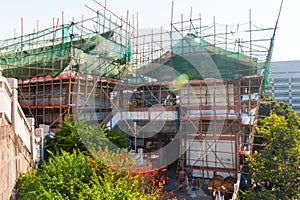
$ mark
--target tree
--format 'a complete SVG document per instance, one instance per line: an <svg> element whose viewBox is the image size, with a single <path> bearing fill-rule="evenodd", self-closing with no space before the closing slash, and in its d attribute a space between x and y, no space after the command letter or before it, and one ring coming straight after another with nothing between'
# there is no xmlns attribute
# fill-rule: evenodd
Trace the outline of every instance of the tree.
<svg viewBox="0 0 300 200"><path fill-rule="evenodd" d="M104 125L103 124L102 129L109 140L110 141L118 148L128 148L130 146L130 142L129 135L123 132L119 129L117 129L119 128L110 130Z"/></svg>
<svg viewBox="0 0 300 200"><path fill-rule="evenodd" d="M254 152L254 154L248 158L249 165L254 185L253 189L247 191L239 197L242 199L282 199L282 200L300 197L300 137L300 132L299 127L300 123L300 119L296 112L290 108L287 104L281 102L275 104L270 113L270 116L260 120L261 126L257 128L257 134L262 136L262 148Z"/></svg>
<svg viewBox="0 0 300 200"><path fill-rule="evenodd" d="M17 199L61 199L65 200L70 199L141 199L147 200L156 199L158 195L152 194L144 194L141 188L143 188L141 177L137 176L130 176L128 172L115 170L103 164L100 160L87 156L81 152L75 151L72 153L61 151L61 153L50 157L47 162L43 162L41 170L34 170L30 173L21 174L17 184Z"/></svg>
<svg viewBox="0 0 300 200"><path fill-rule="evenodd" d="M100 126L91 126L85 121L81 120L75 121L70 118L66 118L64 122L60 127L60 131L52 138L48 138L46 147L47 151L47 159L41 163L40 168L29 173L24 173L20 175L17 185L17 189L16 199L146 199L157 199L158 195L154 190L149 190L149 188L156 188L145 177L130 173L130 170L142 169L145 166L137 167L134 159L130 159L129 154L115 147L113 152L109 145L114 142L121 147L126 145L126 137L119 131L112 131Z"/></svg>
<svg viewBox="0 0 300 200"><path fill-rule="evenodd" d="M56 133L53 138L48 137L46 138L45 155L46 160L50 155L49 151L54 153L59 152L63 150L67 152L73 152L73 150L77 150L88 153L89 150L94 150L96 151L106 149L104 148L109 147L114 150L118 148L125 148L129 146L129 138L127 134L123 133L119 129L109 130L105 126L93 125L89 125L86 120L74 120L71 118L65 118L64 123L59 127L60 131Z"/></svg>
<svg viewBox="0 0 300 200"><path fill-rule="evenodd" d="M61 150L68 152L73 152L74 150L78 150L82 152L87 151L87 149L84 145L81 138L78 133L78 130L73 119L69 118L65 118L63 124L59 126L60 130L60 131L57 132L53 138L47 136L46 141L45 150L45 154L44 156L46 161L51 155L51 152L55 154L61 152Z"/></svg>

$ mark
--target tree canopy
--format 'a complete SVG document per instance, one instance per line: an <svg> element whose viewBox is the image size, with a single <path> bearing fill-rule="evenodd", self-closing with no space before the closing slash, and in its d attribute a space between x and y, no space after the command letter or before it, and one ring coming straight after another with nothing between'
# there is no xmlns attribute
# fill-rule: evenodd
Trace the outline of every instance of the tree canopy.
<svg viewBox="0 0 300 200"><path fill-rule="evenodd" d="M260 125L257 129L257 135L262 137L261 144L261 148L257 149L248 159L251 174L253 182L253 188L247 191L243 195L239 195L241 199L283 199L281 200L290 199L295 199L300 197L300 129L299 131L300 123L300 119L296 112L290 108L285 102L274 103L267 117L260 119Z"/></svg>
<svg viewBox="0 0 300 200"><path fill-rule="evenodd" d="M59 128L61 129L54 135L56 136L52 138L48 136L46 139L45 156L45 160L50 156L49 152L57 153L63 150L67 152L73 152L73 150L78 150L85 153L89 154L90 149L95 151L102 150L108 147L113 150L125 148L129 147L129 139L128 135L124 133L117 129L109 130L105 126L89 125L87 121L83 120L74 120L71 118L65 118L63 124Z"/></svg>
<svg viewBox="0 0 300 200"><path fill-rule="evenodd" d="M128 139L124 134L117 130L110 131L104 127L94 126L88 125L86 121L75 121L67 117L64 122L60 127L60 131L52 138L47 138L46 152L47 152L45 161L41 162L39 169L33 169L31 173L22 173L19 178L16 189L16 199L91 199L144 199L146 200L157 199L158 195L154 190L149 190L153 185L150 181L146 186L145 177L130 173L130 171L119 167L112 167L124 163L128 163L124 166L134 167L134 160L129 160L122 148L127 147ZM112 161L116 165L109 165ZM108 157L103 155L110 155Z"/></svg>
<svg viewBox="0 0 300 200"><path fill-rule="evenodd" d="M156 196L152 194L144 194L141 182L140 177L136 176L132 176L127 172L112 169L103 164L100 160L87 156L82 152L75 151L71 153L63 151L62 150L60 154L51 156L48 161L43 163L40 170L35 170L31 173L21 174L18 183L17 199L60 199L64 200L73 199L100 199L140 199L145 200L152 199L156 199Z"/></svg>

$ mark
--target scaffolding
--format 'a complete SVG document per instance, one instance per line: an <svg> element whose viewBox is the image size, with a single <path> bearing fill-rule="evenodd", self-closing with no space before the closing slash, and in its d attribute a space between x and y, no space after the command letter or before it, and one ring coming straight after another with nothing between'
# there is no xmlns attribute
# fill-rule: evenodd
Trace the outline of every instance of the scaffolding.
<svg viewBox="0 0 300 200"><path fill-rule="evenodd" d="M107 114L111 112L110 95L115 85L120 81L122 76L130 70L130 65L128 64L131 60L130 29L133 28L128 21L120 20L116 16L109 14L106 16L100 12L92 10L96 16L88 19L83 19L78 22L72 22L68 24L53 24L53 27L26 35L6 40L0 41L0 65L3 69L3 75L7 77L13 77L19 79L19 101L28 117L34 117L36 122L36 127L40 124L46 124L53 128L57 128L62 123L65 116L71 116L80 115L80 117L91 121L102 121ZM119 21L113 22L116 17Z"/></svg>
<svg viewBox="0 0 300 200"><path fill-rule="evenodd" d="M245 155L252 153L253 141L261 97L268 85L268 72L272 53L274 34L277 28L259 28L252 23L250 10L250 18L248 23L232 25L225 25L217 24L214 18L212 24L204 24L201 18L184 20L183 18L178 22L171 21L171 31L160 29L151 31L146 34L135 34L133 56L133 68L135 72L135 80L137 85L152 85L152 88L161 88L152 90L152 95L156 100L149 106L135 107L136 116L142 112L142 108L164 106L163 94L158 90L166 90L170 93L174 103L164 108L165 113L173 108L176 113L175 117L165 118L167 128L163 129L157 134L162 136L152 140L157 141L159 147L167 147L171 140L178 140L179 147L177 163L177 169L184 169L193 177L209 179L217 175L228 176L236 176L245 166ZM143 97L141 101L147 101L147 97ZM143 121L141 131L146 123ZM152 124L154 119L148 119ZM138 89L137 93L145 89Z"/></svg>
<svg viewBox="0 0 300 200"><path fill-rule="evenodd" d="M78 117L100 125L105 124L109 128L119 128L132 136L136 150L140 148L151 157L154 168L170 164L176 162L178 168L186 169L192 177L208 179L217 175L228 176L235 176L244 164L243 156L251 153L260 100L268 83L268 73L272 52L274 35L276 28L260 28L254 25L250 18L248 24L226 25L217 24L214 18L212 23L204 25L201 18L184 20L174 22L172 17L170 30L159 29L142 32L138 29L138 20L132 24L126 19L119 18L104 6L97 2L104 10L105 15L90 8L97 16L93 18L67 24L57 25L45 30L1 42L0 53L0 63L5 77L14 77L19 79L19 102L28 117L34 117L37 124L48 124L55 130L66 116Z"/></svg>

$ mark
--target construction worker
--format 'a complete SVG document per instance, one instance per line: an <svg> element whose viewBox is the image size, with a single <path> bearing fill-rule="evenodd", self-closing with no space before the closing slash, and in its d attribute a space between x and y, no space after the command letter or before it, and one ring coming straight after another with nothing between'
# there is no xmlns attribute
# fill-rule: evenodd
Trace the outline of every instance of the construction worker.
<svg viewBox="0 0 300 200"><path fill-rule="evenodd" d="M218 191L216 187L213 188L212 196L212 200L217 200L217 195Z"/></svg>
<svg viewBox="0 0 300 200"><path fill-rule="evenodd" d="M185 171L182 169L180 169L178 176L179 185L178 188L180 192L183 192L183 184L185 181Z"/></svg>
<svg viewBox="0 0 300 200"><path fill-rule="evenodd" d="M213 188L212 196L212 200L224 200L224 196L221 194L220 190L216 189L218 188L216 187Z"/></svg>

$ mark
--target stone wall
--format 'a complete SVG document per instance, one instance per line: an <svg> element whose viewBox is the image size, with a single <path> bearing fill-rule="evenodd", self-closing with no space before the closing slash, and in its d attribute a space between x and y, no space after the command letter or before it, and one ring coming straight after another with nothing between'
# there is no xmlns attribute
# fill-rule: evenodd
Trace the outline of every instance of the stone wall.
<svg viewBox="0 0 300 200"><path fill-rule="evenodd" d="M6 200L10 199L11 194L17 180L19 176L20 172L26 172L30 170L34 165L31 154L29 153L27 148L24 145L21 139L14 133L13 128L6 120L4 114L0 113L1 117L0 124L0 200Z"/></svg>
<svg viewBox="0 0 300 200"><path fill-rule="evenodd" d="M37 130L38 136L35 135L36 131L34 124L34 118L26 118L18 101L18 89L17 91L18 84L16 79L11 78L7 79L1 75L1 66L0 68L0 200L8 200L10 199L19 176L21 172L28 172L34 167L36 167L36 163L40 157L38 154L41 141L43 134L43 130Z"/></svg>

